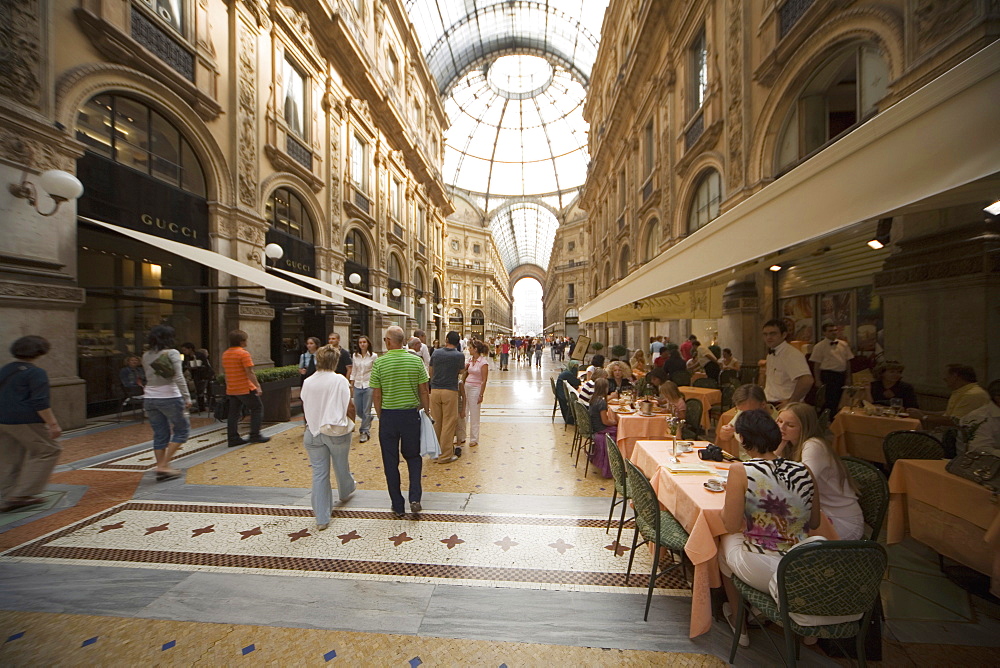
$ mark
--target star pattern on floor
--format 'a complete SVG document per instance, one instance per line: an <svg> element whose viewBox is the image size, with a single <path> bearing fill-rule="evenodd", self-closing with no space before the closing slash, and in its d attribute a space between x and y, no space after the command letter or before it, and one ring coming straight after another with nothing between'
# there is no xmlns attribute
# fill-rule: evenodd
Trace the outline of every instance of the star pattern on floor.
<svg viewBox="0 0 1000 668"><path fill-rule="evenodd" d="M389 537L388 540L393 542L394 546L398 547L402 544L406 542L414 540L413 538L408 536L405 531L397 535Z"/></svg>
<svg viewBox="0 0 1000 668"><path fill-rule="evenodd" d="M296 542L294 541L313 535L306 529L302 529L298 531L286 534L291 538L290 542Z"/></svg>
<svg viewBox="0 0 1000 668"><path fill-rule="evenodd" d="M605 549L613 551L616 557L622 556L626 552L631 549L622 545L618 541L614 541L609 545L605 546Z"/></svg>
<svg viewBox="0 0 1000 668"><path fill-rule="evenodd" d="M451 536L445 539L440 540L440 542L446 544L449 550L454 548L456 545L464 543L465 541L459 538L456 534L452 534Z"/></svg>
<svg viewBox="0 0 1000 668"><path fill-rule="evenodd" d="M145 535L149 535L157 532L169 530L169 523L165 523L160 525L146 528L146 532Z"/></svg>
<svg viewBox="0 0 1000 668"><path fill-rule="evenodd" d="M241 540L245 540L253 536L258 536L263 534L262 530L260 526L259 526L252 529L244 531L238 531L241 535Z"/></svg>
<svg viewBox="0 0 1000 668"><path fill-rule="evenodd" d="M519 544L519 543L512 541L509 536L505 536L502 540L493 542L494 544L500 547L506 553L510 548Z"/></svg>
<svg viewBox="0 0 1000 668"><path fill-rule="evenodd" d="M192 530L192 537L196 537L204 534L211 533L215 532L214 524L201 528Z"/></svg>
<svg viewBox="0 0 1000 668"><path fill-rule="evenodd" d="M358 534L357 530L353 530L345 534L341 534L337 536L342 542L342 544L346 544L353 540L362 538L362 536Z"/></svg>
<svg viewBox="0 0 1000 668"><path fill-rule="evenodd" d="M549 544L549 546L555 549L562 555L568 550L574 548L574 545L566 543L561 537L554 543Z"/></svg>
<svg viewBox="0 0 1000 668"><path fill-rule="evenodd" d="M99 533L103 533L103 532L122 528L126 525L124 521L121 521L114 524L104 525L100 529Z"/></svg>

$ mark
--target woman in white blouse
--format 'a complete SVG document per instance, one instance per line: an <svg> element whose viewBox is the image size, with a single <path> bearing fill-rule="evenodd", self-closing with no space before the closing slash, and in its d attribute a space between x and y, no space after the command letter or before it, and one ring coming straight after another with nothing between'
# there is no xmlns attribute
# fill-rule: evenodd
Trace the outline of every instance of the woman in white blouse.
<svg viewBox="0 0 1000 668"><path fill-rule="evenodd" d="M359 441L363 443L369 440L372 417L372 389L369 384L373 362L377 358L377 354L373 353L370 339L363 335L358 337L352 357L352 364L350 374L350 380L354 390L354 403L361 415L362 421L360 431Z"/></svg>
<svg viewBox="0 0 1000 668"><path fill-rule="evenodd" d="M823 514L828 515L841 540L858 540L864 535L864 517L858 501L858 491L855 483L838 457L824 438L814 407L803 403L792 403L779 412L777 421L781 432L783 441L778 450L779 456L804 463L812 472L819 494Z"/></svg>
<svg viewBox="0 0 1000 668"><path fill-rule="evenodd" d="M356 413L351 397L350 384L344 376L335 372L340 358L340 350L331 346L324 346L316 351L316 373L305 379L300 393L306 425L303 443L310 460L312 471L312 503L318 531L326 530L331 518L332 492L330 484L330 472L331 460L337 481L338 497L345 502L355 490L356 484L350 471L348 458Z"/></svg>

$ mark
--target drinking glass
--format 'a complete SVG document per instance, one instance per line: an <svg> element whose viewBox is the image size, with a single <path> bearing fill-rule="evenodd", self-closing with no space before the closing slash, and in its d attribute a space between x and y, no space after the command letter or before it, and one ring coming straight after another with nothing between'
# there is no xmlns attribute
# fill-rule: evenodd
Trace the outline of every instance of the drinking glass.
<svg viewBox="0 0 1000 668"><path fill-rule="evenodd" d="M903 408L903 400L900 398L890 398L890 409L893 416L898 416L902 412Z"/></svg>

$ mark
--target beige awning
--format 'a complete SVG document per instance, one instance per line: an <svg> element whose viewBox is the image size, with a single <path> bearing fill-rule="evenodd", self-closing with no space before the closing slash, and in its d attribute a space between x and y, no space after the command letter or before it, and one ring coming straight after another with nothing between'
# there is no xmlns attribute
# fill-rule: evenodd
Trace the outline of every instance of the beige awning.
<svg viewBox="0 0 1000 668"><path fill-rule="evenodd" d="M79 219L122 234L206 266L256 284L269 290L340 305L339 300L271 275L264 271L227 257L213 251L177 242L79 215Z"/></svg>
<svg viewBox="0 0 1000 668"><path fill-rule="evenodd" d="M268 267L269 270L281 273L319 288L331 291L331 292L344 298L380 311L385 313L410 317L409 314L380 303L366 297L362 296L340 287L315 278L298 274L274 267Z"/></svg>
<svg viewBox="0 0 1000 668"><path fill-rule="evenodd" d="M611 310L587 322L610 322L644 320L716 319L722 317L722 296L726 286L719 285L710 287L657 295L640 300Z"/></svg>
<svg viewBox="0 0 1000 668"><path fill-rule="evenodd" d="M637 319L613 316L652 296L665 298L687 286L784 249L827 236L864 221L876 219L901 208L1000 172L1000 42L994 42L855 130L666 251L580 308L580 322L593 322Z"/></svg>

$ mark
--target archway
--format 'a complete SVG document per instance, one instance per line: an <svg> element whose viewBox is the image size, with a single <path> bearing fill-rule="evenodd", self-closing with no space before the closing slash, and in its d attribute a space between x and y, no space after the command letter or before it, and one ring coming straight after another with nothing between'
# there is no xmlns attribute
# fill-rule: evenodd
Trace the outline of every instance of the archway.
<svg viewBox="0 0 1000 668"><path fill-rule="evenodd" d="M544 328L544 312L542 302L543 289L540 281L535 276L526 276L518 280L512 289L513 305L513 328L515 333L525 335L540 335Z"/></svg>

